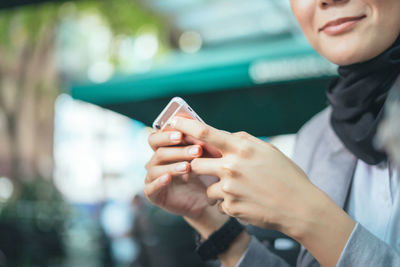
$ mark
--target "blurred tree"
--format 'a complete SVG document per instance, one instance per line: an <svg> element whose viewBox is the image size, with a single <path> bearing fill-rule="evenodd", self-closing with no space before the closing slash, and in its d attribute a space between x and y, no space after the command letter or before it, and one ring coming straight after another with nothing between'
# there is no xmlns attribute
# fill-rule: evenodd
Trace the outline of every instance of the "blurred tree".
<svg viewBox="0 0 400 267"><path fill-rule="evenodd" d="M63 255L62 230L66 215L63 209L63 201L50 179L52 175L53 153L54 102L62 90L62 81L57 60L57 34L64 19L65 7L72 7L74 13L67 18L78 21L83 17L94 14L102 19L109 28L114 38L121 35L136 37L143 25L154 25L158 30L159 38L162 44L165 26L155 15L137 2L130 0L79 0L81 1L47 3L0 11L0 176L10 177L14 185L13 199L5 203L0 198L0 227L2 238L0 246L0 267L6 261L9 266L47 266L52 258L56 260ZM113 60L113 51L110 51L110 59L113 64L118 65L118 60ZM72 41L76 36L72 31L69 37Z"/></svg>
<svg viewBox="0 0 400 267"><path fill-rule="evenodd" d="M0 110L3 115L6 140L4 144L8 149L8 167L5 174L13 178L15 184L16 179L29 176L36 176L39 171L40 164L50 164L51 160L52 129L51 127L53 104L57 91L57 78L53 55L54 39L54 31L57 19L56 7L52 5L46 5L40 8L24 8L0 13ZM44 175L48 177L49 173Z"/></svg>
<svg viewBox="0 0 400 267"><path fill-rule="evenodd" d="M66 4L72 4L75 8L74 18L77 19L86 13L96 14L106 21L115 37L120 34L134 36L142 25L149 24L165 30L165 25L152 13L135 0L104 0L100 1L88 0L66 3L48 3L35 6L29 6L0 12L0 171L0 175L10 176L15 184L22 180L38 176L50 178L52 173L53 119L55 99L60 92L60 84L55 55L55 40L58 25L62 19L61 10ZM161 29L159 38L162 44L163 37ZM114 64L119 64L115 60Z"/></svg>

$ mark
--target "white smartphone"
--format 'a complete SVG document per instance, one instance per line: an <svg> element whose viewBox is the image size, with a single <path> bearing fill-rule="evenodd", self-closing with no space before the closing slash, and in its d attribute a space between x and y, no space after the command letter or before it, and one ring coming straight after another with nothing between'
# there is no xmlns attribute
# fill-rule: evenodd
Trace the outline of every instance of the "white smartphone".
<svg viewBox="0 0 400 267"><path fill-rule="evenodd" d="M182 98L178 97L174 97L167 105L153 123L153 128L156 130L164 130L168 125L171 119L176 116L180 116L182 117L194 119L203 122L203 121L196 113Z"/></svg>
<svg viewBox="0 0 400 267"><path fill-rule="evenodd" d="M169 123L173 117L178 116L196 120L205 123L197 114L182 98L178 97L174 97L167 105L153 123L153 128L157 131L164 131L173 130L169 128ZM222 156L219 151L212 147L198 140L192 140L194 144L198 144L202 146L204 151L213 157L220 157ZM200 175L200 180L207 186L214 183L220 179L217 177L204 175Z"/></svg>

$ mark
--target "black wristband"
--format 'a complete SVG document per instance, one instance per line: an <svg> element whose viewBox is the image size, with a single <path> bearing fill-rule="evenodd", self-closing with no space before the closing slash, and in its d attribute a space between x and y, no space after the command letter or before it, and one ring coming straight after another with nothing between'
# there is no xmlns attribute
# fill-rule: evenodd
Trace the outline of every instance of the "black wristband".
<svg viewBox="0 0 400 267"><path fill-rule="evenodd" d="M220 229L211 234L209 238L203 242L197 242L197 246L196 251L203 261L209 261L207 260L217 259L217 256L222 253L228 249L230 245L236 238L245 228L234 218L230 218ZM198 241L202 238L198 235Z"/></svg>

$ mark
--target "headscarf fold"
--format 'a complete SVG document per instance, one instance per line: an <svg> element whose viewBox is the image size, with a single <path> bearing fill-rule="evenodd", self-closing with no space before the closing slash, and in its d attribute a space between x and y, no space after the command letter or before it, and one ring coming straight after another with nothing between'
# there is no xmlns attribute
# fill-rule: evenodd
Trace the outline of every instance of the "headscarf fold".
<svg viewBox="0 0 400 267"><path fill-rule="evenodd" d="M350 151L358 158L370 165L375 165L385 161L387 157L385 153L377 149L374 144L374 140L378 126L383 116L384 110L384 105L390 90L400 73L400 36L391 47L378 56L368 61L346 66L340 66L338 69L339 77L331 83L327 91L328 99L332 107L331 124L335 132L349 151Z"/></svg>

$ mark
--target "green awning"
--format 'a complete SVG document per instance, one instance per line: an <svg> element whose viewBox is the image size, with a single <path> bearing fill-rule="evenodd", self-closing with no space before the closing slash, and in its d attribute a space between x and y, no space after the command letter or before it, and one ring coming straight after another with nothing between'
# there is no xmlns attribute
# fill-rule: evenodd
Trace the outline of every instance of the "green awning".
<svg viewBox="0 0 400 267"><path fill-rule="evenodd" d="M114 110L150 125L152 121L172 96L181 96L187 100L205 121L215 126L229 131L246 130L256 135L269 135L296 131L301 124L313 114L324 107L326 103L324 89L335 73L335 67L319 56L303 39L283 38L284 39L269 41L263 40L249 44L245 43L233 47L207 48L196 54L175 54L166 59L161 67L147 73L123 77L116 77L107 83L78 85L72 87L71 94L75 98Z"/></svg>

